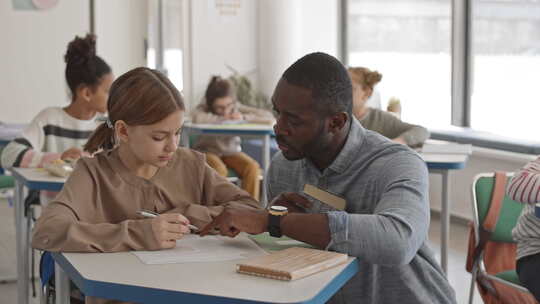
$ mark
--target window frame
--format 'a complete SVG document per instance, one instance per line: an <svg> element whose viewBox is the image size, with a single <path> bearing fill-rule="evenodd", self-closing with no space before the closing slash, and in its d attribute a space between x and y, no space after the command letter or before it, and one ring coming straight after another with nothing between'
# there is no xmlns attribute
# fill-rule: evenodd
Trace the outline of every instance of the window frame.
<svg viewBox="0 0 540 304"><path fill-rule="evenodd" d="M472 68L474 57L472 50L473 22L473 0L451 0L451 6L451 107L451 127L447 130L430 130L432 139L438 139L472 144L475 146L528 154L540 154L540 142L535 142L510 138L471 129L471 99L473 72ZM338 46L340 58L343 64L347 66L349 62L348 40L349 0L339 0L339 7ZM455 131L454 127L460 127L461 131Z"/></svg>

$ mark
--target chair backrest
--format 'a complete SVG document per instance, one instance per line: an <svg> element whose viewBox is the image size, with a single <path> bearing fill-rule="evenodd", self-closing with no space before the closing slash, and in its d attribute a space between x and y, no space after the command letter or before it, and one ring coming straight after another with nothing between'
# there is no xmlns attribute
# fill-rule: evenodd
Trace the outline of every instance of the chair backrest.
<svg viewBox="0 0 540 304"><path fill-rule="evenodd" d="M516 202L507 197L504 193L512 175L508 173L498 174L496 178L494 173L476 175L472 185L473 203L474 225L470 232L466 269L473 274L473 282L477 283L479 292L485 304L512 304L516 303L529 304L539 304L532 295L520 284L515 271L516 245L512 238L511 233L517 222L525 204ZM472 304L472 295L468 301ZM491 203L496 204L492 208Z"/></svg>
<svg viewBox="0 0 540 304"><path fill-rule="evenodd" d="M484 173L476 176L473 183L473 210L474 214L475 228L480 227L483 223L489 209L491 201L493 189L495 182L495 175L492 173ZM498 221L494 231L491 235L490 240L497 242L505 242L514 243L511 233L516 224L524 206L524 204L513 201L506 194L503 199ZM512 175L511 173L507 173L507 184L510 182Z"/></svg>

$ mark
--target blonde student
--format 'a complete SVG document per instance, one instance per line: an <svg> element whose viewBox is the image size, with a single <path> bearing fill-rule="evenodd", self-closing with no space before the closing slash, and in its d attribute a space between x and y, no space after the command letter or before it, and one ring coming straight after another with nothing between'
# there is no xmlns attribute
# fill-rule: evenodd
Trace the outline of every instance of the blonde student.
<svg viewBox="0 0 540 304"><path fill-rule="evenodd" d="M373 94L374 88L382 79L382 74L364 67L352 67L347 70L352 81L353 95L353 114L364 128L374 131L396 142L407 145L411 147L416 147L421 146L429 137L429 131L424 127L403 122L389 112L369 107L367 103L368 98ZM396 105L395 97L390 105Z"/></svg>
<svg viewBox="0 0 540 304"><path fill-rule="evenodd" d="M217 76L213 76L205 92L205 98L203 102L199 104L192 114L192 120L196 123L225 123L244 122L267 124L273 124L275 120L272 114L268 111L247 106L236 102L236 95L232 83L228 80ZM206 153L208 164L218 172L221 176L227 176L228 172L228 168L232 168L240 177L242 181L242 188L252 195L253 198L259 199L260 189L259 177L261 172L259 164L253 159L241 151L241 141L239 137L235 136L225 136L205 135L199 137L193 148Z"/></svg>
<svg viewBox="0 0 540 304"><path fill-rule="evenodd" d="M110 87L113 80L113 76L110 66L100 57L96 53L96 37L90 34L83 38L77 37L68 44L67 51L64 57L66 63L65 76L71 95L71 103L63 108L58 106L45 108L34 118L23 132L21 137L14 140L5 147L1 156L2 167L42 167L44 163L58 159L77 159L83 155L82 149L87 139L97 126L95 119L98 114L105 113L107 108L106 104Z"/></svg>
<svg viewBox="0 0 540 304"><path fill-rule="evenodd" d="M536 299L540 301L540 218L535 213L535 205L540 202L540 157L525 166L518 172L515 175L507 189L508 196L515 200L527 204L524 208L515 228L512 230L512 236L517 243L516 270L521 283L529 289Z"/></svg>
<svg viewBox="0 0 540 304"><path fill-rule="evenodd" d="M146 68L136 68L119 77L112 85L108 105L109 118L93 133L85 147L86 151L93 152L104 149L92 158L82 158L58 195L45 209L37 221L33 231L32 246L37 249L68 252L113 252L133 250L156 250L175 247L177 241L190 231L187 225L194 225L200 228L227 208L240 208L257 209L259 204L245 192L227 181L206 164L204 155L188 149L178 147L179 136L184 119L184 105L181 95L168 79L159 72ZM137 213L142 210L147 210L159 215L153 218L143 217Z"/></svg>

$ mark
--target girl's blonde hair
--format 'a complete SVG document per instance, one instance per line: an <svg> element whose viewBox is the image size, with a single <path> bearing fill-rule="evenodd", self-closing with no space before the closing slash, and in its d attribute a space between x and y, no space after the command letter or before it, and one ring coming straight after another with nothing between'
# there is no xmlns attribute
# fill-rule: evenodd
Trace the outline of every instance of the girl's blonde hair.
<svg viewBox="0 0 540 304"><path fill-rule="evenodd" d="M365 67L349 67L348 70L351 80L353 84L361 85L364 90L369 90L373 93L374 86L380 82L382 78L382 74L375 70L373 71Z"/></svg>
<svg viewBox="0 0 540 304"><path fill-rule="evenodd" d="M185 110L183 99L180 93L167 77L158 71L143 67L139 67L127 72L115 80L111 87L107 103L108 115L107 122L100 125L93 133L84 147L85 151L92 153L100 149L112 149L114 146L114 123L119 120L123 121L128 125L132 126L143 125L150 125L159 122L171 114L179 110Z"/></svg>

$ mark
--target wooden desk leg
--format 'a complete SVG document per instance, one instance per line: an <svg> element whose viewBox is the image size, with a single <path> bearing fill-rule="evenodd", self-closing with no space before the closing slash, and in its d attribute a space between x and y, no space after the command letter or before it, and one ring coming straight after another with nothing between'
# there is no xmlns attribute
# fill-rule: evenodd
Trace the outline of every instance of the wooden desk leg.
<svg viewBox="0 0 540 304"><path fill-rule="evenodd" d="M70 304L70 288L69 279L65 273L59 265L55 261L55 278L56 300L56 304Z"/></svg>

